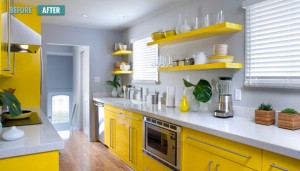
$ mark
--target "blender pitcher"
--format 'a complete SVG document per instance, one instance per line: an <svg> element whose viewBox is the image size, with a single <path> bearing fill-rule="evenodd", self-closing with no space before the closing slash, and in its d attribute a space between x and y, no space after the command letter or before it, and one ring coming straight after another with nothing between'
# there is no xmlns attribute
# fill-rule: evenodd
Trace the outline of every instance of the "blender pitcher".
<svg viewBox="0 0 300 171"><path fill-rule="evenodd" d="M219 77L219 80L217 84L216 83L216 88L219 93L219 101L218 110L215 111L214 116L224 118L233 117L234 113L232 105L232 100L231 87L232 77Z"/></svg>
<svg viewBox="0 0 300 171"><path fill-rule="evenodd" d="M219 93L220 97L222 95L231 95L231 87L232 77L219 77L219 80L216 85L216 88Z"/></svg>

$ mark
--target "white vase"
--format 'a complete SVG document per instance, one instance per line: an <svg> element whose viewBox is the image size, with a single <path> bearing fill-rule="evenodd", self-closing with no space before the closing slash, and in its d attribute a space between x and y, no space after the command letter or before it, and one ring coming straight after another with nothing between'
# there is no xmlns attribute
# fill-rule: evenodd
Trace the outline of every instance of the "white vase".
<svg viewBox="0 0 300 171"><path fill-rule="evenodd" d="M178 22L176 28L176 34L180 34L181 32L182 21L181 18L181 14L179 14Z"/></svg>
<svg viewBox="0 0 300 171"><path fill-rule="evenodd" d="M117 97L118 93L116 89L117 88L113 88L112 93L112 97Z"/></svg>
<svg viewBox="0 0 300 171"><path fill-rule="evenodd" d="M189 25L187 20L186 18L184 23L181 27L181 33L183 33L191 31L191 28L192 30L190 23Z"/></svg>

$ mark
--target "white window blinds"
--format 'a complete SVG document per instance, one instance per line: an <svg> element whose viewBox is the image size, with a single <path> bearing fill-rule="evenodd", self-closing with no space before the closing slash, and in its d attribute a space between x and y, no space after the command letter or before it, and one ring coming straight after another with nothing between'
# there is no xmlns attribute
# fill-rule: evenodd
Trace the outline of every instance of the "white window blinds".
<svg viewBox="0 0 300 171"><path fill-rule="evenodd" d="M271 87L292 88L300 88L300 0L269 0L260 2L253 5L245 6L246 12L246 52L245 85L248 86Z"/></svg>
<svg viewBox="0 0 300 171"><path fill-rule="evenodd" d="M149 81L158 82L158 72L156 68L153 66L157 63L158 59L158 46L156 45L151 46L147 46L147 43L152 41L153 40L149 37L141 39L140 39L133 42L133 81L136 82L142 81L144 82Z"/></svg>

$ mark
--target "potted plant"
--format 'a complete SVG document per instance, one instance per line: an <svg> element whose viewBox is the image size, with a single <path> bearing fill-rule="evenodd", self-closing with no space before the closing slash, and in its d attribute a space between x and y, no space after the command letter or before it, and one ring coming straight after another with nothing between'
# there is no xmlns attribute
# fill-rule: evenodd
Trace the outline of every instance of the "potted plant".
<svg viewBox="0 0 300 171"><path fill-rule="evenodd" d="M116 97L118 96L117 89L117 88L121 86L120 82L121 78L117 75L115 75L113 80L112 81L110 80L106 81L106 84L113 87L112 93L112 97Z"/></svg>
<svg viewBox="0 0 300 171"><path fill-rule="evenodd" d="M279 128L283 128L293 130L299 129L300 127L300 113L298 113L295 109L291 108L287 108L278 113L278 126Z"/></svg>
<svg viewBox="0 0 300 171"><path fill-rule="evenodd" d="M255 123L260 124L267 125L271 125L275 124L275 110L273 110L273 108L271 104L267 103L268 104L262 103L261 103L259 107L258 105L258 109L255 110Z"/></svg>
<svg viewBox="0 0 300 171"><path fill-rule="evenodd" d="M196 100L202 102L202 103L206 103L211 99L212 95L212 88L210 84L207 80L203 79L200 79L198 83L194 85L194 84L191 83L184 79L183 79L185 87L189 88L190 87L194 87L193 94ZM183 98L185 98L184 96Z"/></svg>
<svg viewBox="0 0 300 171"><path fill-rule="evenodd" d="M15 94L4 92L0 92L0 109L2 109L2 106L7 106L9 109L10 116L15 117L13 116L17 116L21 114L21 105L17 98L13 95ZM2 114L2 110L1 112L0 114Z"/></svg>

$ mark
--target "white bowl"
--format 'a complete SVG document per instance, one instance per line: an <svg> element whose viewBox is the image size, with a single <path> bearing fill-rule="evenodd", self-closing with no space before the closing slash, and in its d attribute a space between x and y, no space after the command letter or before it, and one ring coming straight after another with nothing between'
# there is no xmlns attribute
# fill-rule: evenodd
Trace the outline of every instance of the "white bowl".
<svg viewBox="0 0 300 171"><path fill-rule="evenodd" d="M130 65L120 65L120 69L123 71L127 71L130 70Z"/></svg>

